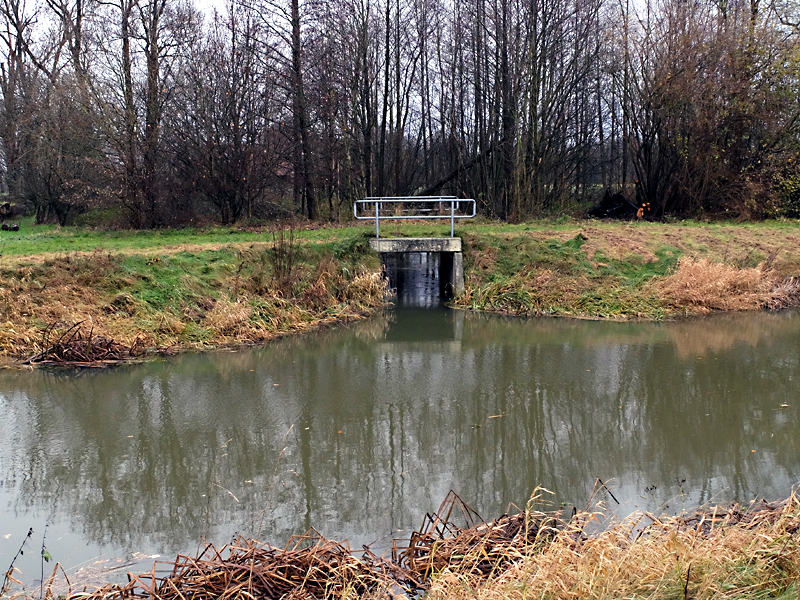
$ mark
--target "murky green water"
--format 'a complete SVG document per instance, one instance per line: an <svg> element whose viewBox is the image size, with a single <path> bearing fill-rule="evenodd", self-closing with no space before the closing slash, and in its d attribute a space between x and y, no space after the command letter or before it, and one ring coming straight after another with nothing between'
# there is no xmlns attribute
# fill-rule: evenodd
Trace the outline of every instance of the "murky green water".
<svg viewBox="0 0 800 600"><path fill-rule="evenodd" d="M237 532L282 545L289 535L314 527L328 537L385 546L390 538L421 524L424 514L435 509L451 488L487 519L503 513L510 503L523 504L537 484L553 491L552 502L586 507L597 477L606 482L620 506L604 493L595 496L623 514L638 509L677 511L706 503L783 497L800 481L800 313L726 315L680 323L632 324L490 317L440 309L405 309L384 317L247 351L181 356L166 361L99 372L0 372L0 566L4 571L31 526L35 532L22 565L26 581L38 578L41 537L54 558L69 567L138 552L173 558L176 552L193 552L201 537L222 544Z"/></svg>

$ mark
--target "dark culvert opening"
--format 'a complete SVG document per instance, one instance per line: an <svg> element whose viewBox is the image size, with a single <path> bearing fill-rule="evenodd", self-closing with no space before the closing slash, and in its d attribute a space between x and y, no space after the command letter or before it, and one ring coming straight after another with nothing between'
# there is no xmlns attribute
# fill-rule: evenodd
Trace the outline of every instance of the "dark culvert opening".
<svg viewBox="0 0 800 600"><path fill-rule="evenodd" d="M439 306L453 297L453 286L451 281L453 266L453 254L449 252L390 252L381 254L382 265L390 287L396 295L394 301L397 306L431 308Z"/></svg>

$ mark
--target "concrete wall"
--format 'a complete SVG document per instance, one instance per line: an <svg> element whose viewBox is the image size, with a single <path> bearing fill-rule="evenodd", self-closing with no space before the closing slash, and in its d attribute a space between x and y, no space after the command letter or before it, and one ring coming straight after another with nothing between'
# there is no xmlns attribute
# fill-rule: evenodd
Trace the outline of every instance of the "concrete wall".
<svg viewBox="0 0 800 600"><path fill-rule="evenodd" d="M464 290L463 259L461 238L383 238L370 240L370 246L372 250L382 255L392 255L398 253L427 252L435 252L440 254L440 277L454 297L460 295Z"/></svg>

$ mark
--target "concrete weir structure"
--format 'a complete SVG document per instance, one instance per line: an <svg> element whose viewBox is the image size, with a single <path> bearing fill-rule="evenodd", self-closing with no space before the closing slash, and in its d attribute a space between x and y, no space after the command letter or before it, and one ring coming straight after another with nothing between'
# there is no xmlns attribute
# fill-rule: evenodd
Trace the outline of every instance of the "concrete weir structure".
<svg viewBox="0 0 800 600"><path fill-rule="evenodd" d="M453 297L460 295L464 290L463 260L461 239L456 237L448 238L379 238L370 240L370 248L381 255L381 260L384 265L397 255L413 253L439 253L439 277L443 285Z"/></svg>
<svg viewBox="0 0 800 600"><path fill-rule="evenodd" d="M420 196L388 197L380 196L355 201L353 205L354 218L361 220L375 220L376 238L369 241L371 249L381 255L381 260L390 282L390 286L397 289L399 302L419 306L426 306L436 298L437 303L443 298L459 296L464 290L463 260L461 239L454 236L455 220L475 217L476 205L475 199L460 199L454 196ZM380 220L421 220L425 219L450 220L450 238L380 238Z"/></svg>

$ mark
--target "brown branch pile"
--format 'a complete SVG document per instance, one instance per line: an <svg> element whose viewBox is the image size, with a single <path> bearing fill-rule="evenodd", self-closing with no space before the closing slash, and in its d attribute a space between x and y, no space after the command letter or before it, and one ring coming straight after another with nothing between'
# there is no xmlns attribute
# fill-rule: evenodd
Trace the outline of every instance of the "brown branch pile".
<svg viewBox="0 0 800 600"><path fill-rule="evenodd" d="M366 547L359 558L345 544L327 540L314 530L302 536L293 536L285 548L281 549L241 537L219 550L209 544L197 558L181 556L173 563L155 563L149 575L130 575L127 585L111 584L94 591L68 595L71 600L132 600L142 598L153 600L173 600L231 598L274 600L285 598L316 600L352 593L361 596L367 594L405 594L412 597L429 584L431 575L437 570L449 565L461 565L474 574L487 576L497 569L522 557L523 548L530 546L546 529L544 522L557 524L552 515L532 525L531 516L544 513L522 513L512 516L505 515L491 523L485 523L452 491L435 515L426 515L424 530L413 533L407 547L395 540L391 560L377 556ZM456 525L452 518L454 509L460 509L467 527ZM171 566L171 572L163 577L156 577L156 564Z"/></svg>
<svg viewBox="0 0 800 600"><path fill-rule="evenodd" d="M141 355L145 352L138 338L131 347L120 344L109 338L94 336L92 328L86 336L81 326L83 321L68 326L62 333L57 334L57 328L64 324L58 323L50 324L44 331L41 345L44 349L35 355L23 360L20 364L55 365L85 367L95 367L118 363Z"/></svg>
<svg viewBox="0 0 800 600"><path fill-rule="evenodd" d="M451 490L435 515L427 514L422 527L412 534L407 547L401 549L394 546L392 553L393 560L416 578L420 585L434 573L448 567L455 569L459 572L484 578L489 576L511 563L521 559L538 543L550 540L565 525L556 514L527 511L502 516L487 524ZM465 526L459 527L454 521L459 516Z"/></svg>
<svg viewBox="0 0 800 600"><path fill-rule="evenodd" d="M91 593L72 594L70 599L95 600L125 600L143 598L162 600L185 600L189 598L239 598L273 600L284 598L319 600L348 592L360 595L396 588L402 592L411 589L406 584L407 574L367 551L364 559L357 558L345 544L328 540L313 530L302 536L293 536L285 548L281 549L240 537L231 544L218 550L211 544L196 558L180 555L174 563L155 563L151 574L130 576L126 585L110 584ZM156 577L156 564L172 565L172 572L164 577Z"/></svg>
<svg viewBox="0 0 800 600"><path fill-rule="evenodd" d="M337 597L367 596L416 597L421 590L437 597L437 589L451 577L456 577L456 589L464 582L492 581L515 576L536 564L534 580L541 574L551 588L550 578L560 579L576 576L562 561L565 552L571 561L590 561L588 568L596 576L595 553L620 555L619 560L638 557L636 548L657 548L664 539L673 541L684 534L715 543L736 538L735 532L747 530L760 537L770 527L783 537L800 530L797 498L777 503L754 502L746 509L737 506L700 511L688 516L657 518L644 513L594 536L585 536L584 527L596 515L583 512L565 523L556 514L527 510L486 523L454 493L450 492L437 513L426 515L422 529L413 533L406 546L396 539L389 558L378 557L366 547L359 557L344 543L328 540L313 530L303 536L293 536L283 550L242 537L219 550L210 544L195 558L181 555L173 562L155 562L150 574L128 576L128 584L110 584L93 591L65 594L67 600L236 600L321 600ZM157 564L169 569L164 576L157 576ZM571 581L565 589L580 587L578 581ZM645 516L651 520L650 525L641 525Z"/></svg>
<svg viewBox="0 0 800 600"><path fill-rule="evenodd" d="M788 277L773 286L771 297L767 303L768 307L773 310L777 310L795 307L800 304L800 278L796 277Z"/></svg>

